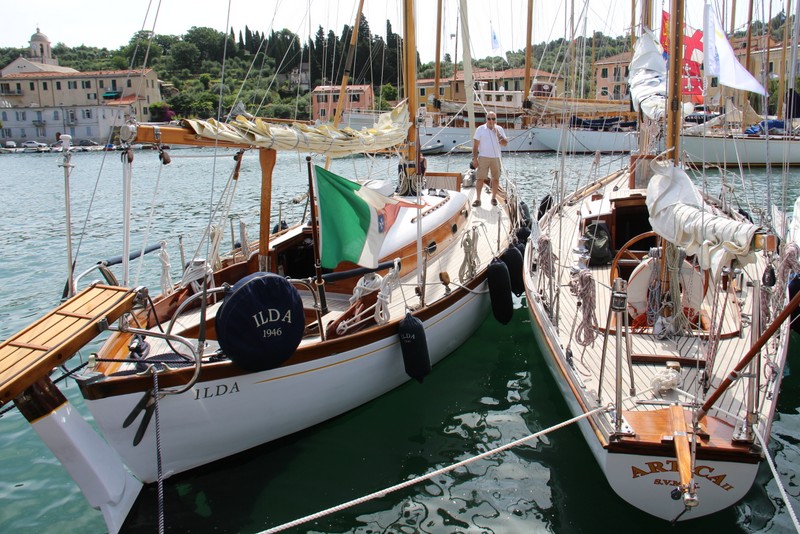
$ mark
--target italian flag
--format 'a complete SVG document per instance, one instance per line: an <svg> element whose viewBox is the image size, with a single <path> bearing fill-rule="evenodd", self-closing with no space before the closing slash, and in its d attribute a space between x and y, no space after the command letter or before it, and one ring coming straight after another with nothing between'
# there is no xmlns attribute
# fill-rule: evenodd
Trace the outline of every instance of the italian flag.
<svg viewBox="0 0 800 534"><path fill-rule="evenodd" d="M380 258L380 250L387 233L395 221L401 207L416 207L418 205L385 196L375 191L316 166L315 171L319 209L321 264L324 268L335 268L341 261L348 261L367 268L377 268Z"/></svg>

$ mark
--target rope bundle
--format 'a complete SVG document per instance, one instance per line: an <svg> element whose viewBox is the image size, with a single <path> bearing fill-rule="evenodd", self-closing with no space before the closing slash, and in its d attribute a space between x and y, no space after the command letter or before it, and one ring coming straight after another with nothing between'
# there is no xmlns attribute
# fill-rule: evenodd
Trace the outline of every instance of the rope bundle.
<svg viewBox="0 0 800 534"><path fill-rule="evenodd" d="M552 244L549 237L543 234L539 236L537 243L537 249L539 261L539 267L543 275L548 278L553 278L554 270L554 255L552 249Z"/></svg>
<svg viewBox="0 0 800 534"><path fill-rule="evenodd" d="M583 346L590 345L596 339L598 325L595 311L596 303L596 290L592 274L589 269L582 269L575 280L575 286L576 294L582 303L581 312L581 320L577 327L575 335L575 339L577 343Z"/></svg>

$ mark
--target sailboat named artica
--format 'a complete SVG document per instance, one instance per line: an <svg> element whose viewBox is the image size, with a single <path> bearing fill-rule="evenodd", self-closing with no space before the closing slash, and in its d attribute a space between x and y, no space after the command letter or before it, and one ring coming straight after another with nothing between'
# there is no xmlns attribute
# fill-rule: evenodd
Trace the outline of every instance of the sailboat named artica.
<svg viewBox="0 0 800 534"><path fill-rule="evenodd" d="M677 140L680 129L680 32L671 29L670 76L651 32L644 30L637 42L631 68L631 93L642 120L640 153L631 157L629 166L552 200L535 227L524 256L524 282L533 334L572 414L587 417L579 422L582 434L614 492L633 506L667 521L689 520L733 506L751 488L760 464L764 460L786 361L790 329L787 319L800 300L800 294L789 299L789 276L800 269L797 243L784 239L778 248L778 231L766 220L753 222L734 208L730 189L718 197L703 196L680 165ZM683 21L683 2L672 1L672 21ZM651 155L649 151L658 145L666 130L667 152ZM650 17L644 16L643 27L650 27Z"/></svg>

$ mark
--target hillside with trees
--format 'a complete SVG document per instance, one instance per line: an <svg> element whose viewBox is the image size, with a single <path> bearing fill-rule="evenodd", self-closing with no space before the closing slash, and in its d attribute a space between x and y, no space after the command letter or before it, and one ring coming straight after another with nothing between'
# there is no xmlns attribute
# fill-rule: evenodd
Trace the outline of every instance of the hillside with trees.
<svg viewBox="0 0 800 534"><path fill-rule="evenodd" d="M323 84L337 84L341 79L353 28L345 24L339 34L319 27L314 36L306 42L286 29L267 34L249 28L231 29L227 34L208 27L193 27L181 36L155 34L145 31L133 35L128 43L116 50L83 46L71 48L59 42L51 49L61 64L81 71L154 68L160 79L174 88L173 94L165 93L165 102L154 104L154 108L182 117L216 116L219 110L226 114L237 102L242 102L249 113L266 117L306 119L310 116L309 91L298 82L301 69L307 73L310 88ZM380 106L386 109L388 101L403 93L400 64L402 39L386 21L385 36L372 33L366 19L361 16L350 84L372 84ZM598 32L588 38L581 37L571 45L565 38L532 46L533 68L560 74L578 71L583 77L584 97L593 94L590 71L591 62L629 50L631 40L626 36L610 37ZM498 70L524 67L524 50L508 53L508 62L498 57L476 60L476 67ZM0 65L6 65L15 58L26 53L26 48L0 48ZM784 16L781 12L767 26L777 40L782 38ZM419 78L433 78L435 66L433 62L421 64L417 57ZM440 76L451 76L456 67L447 53L441 63ZM753 31L765 31L767 24L753 23Z"/></svg>

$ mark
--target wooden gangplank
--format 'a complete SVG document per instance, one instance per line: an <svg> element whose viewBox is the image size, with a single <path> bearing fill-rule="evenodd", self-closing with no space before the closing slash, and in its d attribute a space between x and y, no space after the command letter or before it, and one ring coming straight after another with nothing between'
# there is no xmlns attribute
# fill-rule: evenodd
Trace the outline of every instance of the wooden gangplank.
<svg viewBox="0 0 800 534"><path fill-rule="evenodd" d="M73 356L76 352L101 333L102 329L99 325L103 320L111 323L133 307L136 291L130 288L95 284L85 289L21 331L0 344L0 406L12 400L40 379L48 375L54 368Z"/></svg>

